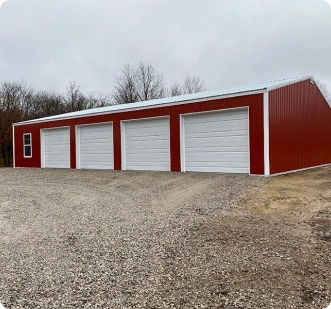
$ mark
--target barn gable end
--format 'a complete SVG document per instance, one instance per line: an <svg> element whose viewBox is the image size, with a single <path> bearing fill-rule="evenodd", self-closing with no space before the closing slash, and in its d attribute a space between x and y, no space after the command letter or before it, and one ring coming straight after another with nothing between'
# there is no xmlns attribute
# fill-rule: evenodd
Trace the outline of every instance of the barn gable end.
<svg viewBox="0 0 331 309"><path fill-rule="evenodd" d="M269 141L270 151L270 170L271 174L275 174L317 166L331 163L331 108L326 100L314 82L308 79L304 81L273 90L269 92L269 131L270 137Z"/></svg>

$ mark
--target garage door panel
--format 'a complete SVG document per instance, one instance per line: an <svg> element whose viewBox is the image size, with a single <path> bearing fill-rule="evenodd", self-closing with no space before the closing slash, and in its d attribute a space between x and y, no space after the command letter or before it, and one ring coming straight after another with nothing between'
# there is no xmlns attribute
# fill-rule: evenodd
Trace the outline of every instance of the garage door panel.
<svg viewBox="0 0 331 309"><path fill-rule="evenodd" d="M197 132L195 133L204 132L212 132L216 130L219 131L230 131L234 130L247 129L247 127L245 126L247 122L243 120L236 120L234 121L229 121L215 122L206 122L194 124L186 124L185 122L185 126L189 131L190 132Z"/></svg>
<svg viewBox="0 0 331 309"><path fill-rule="evenodd" d="M187 165L188 168L193 167L191 168L198 167L208 167L212 166L209 164L213 162L212 167L222 167L235 168L233 167L240 168L246 168L247 166L247 162L224 162L216 160L217 161L192 161L192 165Z"/></svg>
<svg viewBox="0 0 331 309"><path fill-rule="evenodd" d="M83 126L79 127L79 154L80 168L85 169L113 169L114 164L113 161L113 129L111 123L107 123L103 124L100 124Z"/></svg>
<svg viewBox="0 0 331 309"><path fill-rule="evenodd" d="M248 150L248 144L247 146L243 146L239 145L237 146L222 146L212 147L212 149L209 149L207 150L211 152L247 152ZM199 152L203 152L201 149L193 146L194 147L186 147L186 153L188 153L195 152L193 153ZM205 146L208 148L209 144L208 146Z"/></svg>
<svg viewBox="0 0 331 309"><path fill-rule="evenodd" d="M148 127L146 128L139 128L130 130L126 130L126 131L130 137L139 136L143 135L144 137L146 134L151 135L149 134L160 135L167 134L168 132L167 128L161 127L154 127L148 128ZM164 125L166 125L165 123Z"/></svg>
<svg viewBox="0 0 331 309"><path fill-rule="evenodd" d="M163 139L159 139L151 141L147 141L144 139L140 140L136 140L132 141L133 140L127 140L127 144L128 142L130 145L130 146L127 150L127 151L131 151L133 149L142 149L146 148L151 149L164 149L166 152L169 148L169 144L168 146L167 143L169 139L165 138Z"/></svg>
<svg viewBox="0 0 331 309"><path fill-rule="evenodd" d="M103 165L111 166L112 164L111 160L109 160L109 155L99 155L97 159L91 159L91 157L85 157L84 160L84 165L90 165L94 164L98 166Z"/></svg>
<svg viewBox="0 0 331 309"><path fill-rule="evenodd" d="M138 139L138 137L133 139L133 138L126 139L126 142L131 145L135 144L137 146L143 144L147 147L149 148L153 148L154 145L158 145L162 144L164 149L165 149L169 148L165 145L169 139L169 138L162 136L164 137L158 136L151 136L149 137L153 140L146 140L146 137L142 136L141 135Z"/></svg>
<svg viewBox="0 0 331 309"><path fill-rule="evenodd" d="M65 143L67 144L61 144L57 145L53 144L45 144L45 146L49 152L56 152L54 153L61 152L66 152L68 151L69 143Z"/></svg>
<svg viewBox="0 0 331 309"><path fill-rule="evenodd" d="M218 128L210 129L211 128L202 129L198 131L189 130L188 128L185 128L186 130L185 134L187 138L200 138L198 137L205 138L219 137L236 136L247 136L249 130L241 128L227 129Z"/></svg>
<svg viewBox="0 0 331 309"><path fill-rule="evenodd" d="M193 161L199 162L205 160L211 162L248 162L247 157L245 152L223 152L220 156L219 152L215 152L207 151L206 152L202 152L196 153L197 152L191 153L187 153L186 159L190 162L190 161L195 162ZM208 160L206 159L208 156Z"/></svg>
<svg viewBox="0 0 331 309"><path fill-rule="evenodd" d="M201 137L187 139L187 142L185 146L189 147L193 147L196 145L199 147L203 146L207 146L209 145L217 147L220 146L231 146L235 145L237 146L240 142L240 145L247 146L248 144L247 138L243 135L241 136L235 136L231 137L231 136L203 138L199 138Z"/></svg>
<svg viewBox="0 0 331 309"><path fill-rule="evenodd" d="M57 135L53 135L55 136L47 136L47 139L50 138L53 140L46 140L44 143L44 144L49 146L56 145L69 144L69 135L68 135L65 137Z"/></svg>
<svg viewBox="0 0 331 309"><path fill-rule="evenodd" d="M87 148L87 146L85 146L83 147L85 148L80 150L80 154L81 158L85 155L90 155L94 154L96 157L97 159L98 155L105 154L106 154L112 157L112 147L100 147L97 149L97 153L95 149Z"/></svg>
<svg viewBox="0 0 331 309"><path fill-rule="evenodd" d="M68 144L69 142L69 134L64 134L65 136L56 135L50 136L49 137L47 133L45 135L45 145L58 145L63 143L64 144Z"/></svg>
<svg viewBox="0 0 331 309"><path fill-rule="evenodd" d="M164 124L168 122L168 119L166 118L160 119L162 118L157 118L159 119L149 119L135 120L126 122L126 129L131 130L149 128L164 128ZM137 123L139 123L138 127L137 124Z"/></svg>
<svg viewBox="0 0 331 309"><path fill-rule="evenodd" d="M249 143L246 136L237 136L229 137L231 136L227 137L211 137L210 139L204 138L192 138L185 140L185 147L190 148L194 148L194 147L198 148L210 146L221 147L225 146L227 147L235 145L238 145L247 146Z"/></svg>
<svg viewBox="0 0 331 309"><path fill-rule="evenodd" d="M191 168L189 166L186 170L186 171L193 172L200 172L227 173L236 173L241 174L243 173L248 174L249 172L249 168L245 167L240 167L224 165L216 166L217 165L212 166L208 165L209 166L195 166Z"/></svg>
<svg viewBox="0 0 331 309"><path fill-rule="evenodd" d="M189 171L208 172L222 172L245 173L249 173L249 141L248 118L248 109L235 110L191 115L184 116L184 144L185 158L184 162L185 166L185 170Z"/></svg>
<svg viewBox="0 0 331 309"><path fill-rule="evenodd" d="M67 153L63 152L62 154L60 153L56 155L47 155L45 156L46 160L54 162L63 161L65 162L67 159ZM49 164L51 164L50 162Z"/></svg>
<svg viewBox="0 0 331 309"><path fill-rule="evenodd" d="M84 169L90 169L107 170L111 170L113 169L113 165L111 164L106 164L103 162L99 164L94 162L90 164L85 163L87 164L84 165Z"/></svg>
<svg viewBox="0 0 331 309"><path fill-rule="evenodd" d="M98 135L103 132L107 134L109 133L109 129L111 125L112 124L100 124L98 125L93 125L81 126L80 128L80 132L83 136L86 135L88 135L87 136L96 134Z"/></svg>
<svg viewBox="0 0 331 309"><path fill-rule="evenodd" d="M55 152L51 153L45 155L45 158L55 159L58 158L64 159L63 158L69 159L66 157L68 156L68 152L65 150L61 151L57 151L55 154Z"/></svg>
<svg viewBox="0 0 331 309"><path fill-rule="evenodd" d="M99 152L96 156L94 152L89 152L91 153L85 153L81 154L81 162L95 162L97 163L101 161L105 162L110 161L108 162L112 162L112 156L108 153L110 152Z"/></svg>
<svg viewBox="0 0 331 309"><path fill-rule="evenodd" d="M81 135L80 140L83 141L87 141L89 143L106 143L110 144L111 142L112 137L108 136L103 137L99 137L95 135L91 135L90 137L82 137Z"/></svg>
<svg viewBox="0 0 331 309"><path fill-rule="evenodd" d="M131 165L130 163L130 170L137 170L156 171L168 171L169 169L169 168L168 164L163 163L162 165L160 162L157 162L159 163L154 165L149 162L137 162L136 164L132 163Z"/></svg>
<svg viewBox="0 0 331 309"><path fill-rule="evenodd" d="M157 130L155 129L157 128L152 128L143 130L136 129L138 130L132 130L131 132L126 130L127 135L129 139L138 139L142 137L144 138L145 137L148 135L148 136L157 138L158 137L162 137L170 133L169 132L167 129L161 128Z"/></svg>
<svg viewBox="0 0 331 309"><path fill-rule="evenodd" d="M131 154L127 154L127 159L130 163L145 162L150 162L150 161L147 157L146 159L146 155L138 153L129 153ZM163 162L170 158L167 156L169 155L162 153L155 153L155 158L154 156L153 161L154 163L159 162Z"/></svg>
<svg viewBox="0 0 331 309"><path fill-rule="evenodd" d="M81 146L81 152L95 153L95 147L98 147L98 152L101 151L106 151L111 152L113 147L112 148L112 144L100 143L94 142L90 142L92 143L82 143Z"/></svg>
<svg viewBox="0 0 331 309"><path fill-rule="evenodd" d="M96 132L95 131L93 132L85 133L80 135L81 140L88 140L90 141L95 139L102 140L107 140L113 136L109 136L111 132L107 131L109 132L104 131Z"/></svg>
<svg viewBox="0 0 331 309"><path fill-rule="evenodd" d="M168 157L168 155L169 154L165 153L164 149L152 149L148 152L151 154L154 154L159 156L163 154ZM126 150L126 154L129 156L130 155L137 155L141 154L143 149L131 149L127 151Z"/></svg>
<svg viewBox="0 0 331 309"><path fill-rule="evenodd" d="M189 125L189 124L210 123L219 123L219 115L217 115L213 113L197 113L199 114L192 115L188 115L186 116L185 123ZM226 112L222 111L222 112L224 116L224 122L230 122L238 120L243 120L247 119L247 116L243 114L237 113L235 112L237 111Z"/></svg>
<svg viewBox="0 0 331 309"><path fill-rule="evenodd" d="M201 139L218 138L222 138L238 136L238 137L243 136L245 136L246 137L248 133L248 130L230 130L228 131L221 131L219 132L217 131L197 133L186 133L186 137L190 139L201 138Z"/></svg>
<svg viewBox="0 0 331 309"><path fill-rule="evenodd" d="M125 168L129 170L149 170L170 171L170 135L169 118L159 118L157 119L147 119L136 121L132 121L124 122L124 144Z"/></svg>
<svg viewBox="0 0 331 309"><path fill-rule="evenodd" d="M69 136L69 128L58 128L54 129L47 129L44 131L46 134L47 138L50 137L55 137L59 140L66 140L67 136Z"/></svg>
<svg viewBox="0 0 331 309"><path fill-rule="evenodd" d="M107 159L95 161L96 160L86 160L85 159L83 168L86 169L113 169L113 164L107 157Z"/></svg>

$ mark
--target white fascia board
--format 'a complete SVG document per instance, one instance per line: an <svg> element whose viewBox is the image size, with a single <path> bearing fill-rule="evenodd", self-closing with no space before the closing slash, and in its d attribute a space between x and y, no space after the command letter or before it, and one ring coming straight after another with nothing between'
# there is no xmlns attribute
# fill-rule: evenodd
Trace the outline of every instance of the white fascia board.
<svg viewBox="0 0 331 309"><path fill-rule="evenodd" d="M320 88L318 82L316 82L316 81L312 76L311 80L313 80L314 84L318 89L319 91L322 95L325 100L331 109L331 98L330 101L326 98L323 92Z"/></svg>
<svg viewBox="0 0 331 309"><path fill-rule="evenodd" d="M267 90L270 91L278 89L284 87L301 82L309 79L313 79L313 77L308 75L303 77L295 79L294 79L290 81L278 84L273 86L267 87Z"/></svg>
<svg viewBox="0 0 331 309"><path fill-rule="evenodd" d="M269 138L269 93L267 90L263 95L263 103L264 131L264 175L269 177L270 173L270 167Z"/></svg>

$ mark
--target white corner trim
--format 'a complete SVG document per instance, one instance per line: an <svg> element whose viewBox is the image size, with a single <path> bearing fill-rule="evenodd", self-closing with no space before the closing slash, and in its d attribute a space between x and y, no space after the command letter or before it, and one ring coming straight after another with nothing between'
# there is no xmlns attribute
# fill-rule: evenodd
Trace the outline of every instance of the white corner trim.
<svg viewBox="0 0 331 309"><path fill-rule="evenodd" d="M41 161L41 168L44 168L45 166L45 153L44 136L44 130L41 129L40 132L40 145Z"/></svg>
<svg viewBox="0 0 331 309"><path fill-rule="evenodd" d="M126 170L126 157L125 140L125 121L121 121L120 123L121 141L121 170Z"/></svg>
<svg viewBox="0 0 331 309"><path fill-rule="evenodd" d="M75 125L75 140L76 156L76 169L81 169L80 158L80 126Z"/></svg>
<svg viewBox="0 0 331 309"><path fill-rule="evenodd" d="M179 118L180 116L180 156L181 168L181 172L185 172L185 134L184 119L184 115L180 115Z"/></svg>
<svg viewBox="0 0 331 309"><path fill-rule="evenodd" d="M269 93L267 90L266 92L264 92L263 103L263 107L264 127L264 175L269 177L270 173L270 165L269 146Z"/></svg>
<svg viewBox="0 0 331 309"><path fill-rule="evenodd" d="M12 126L12 133L13 149L13 165L14 169L16 167L15 164L15 133L14 126Z"/></svg>

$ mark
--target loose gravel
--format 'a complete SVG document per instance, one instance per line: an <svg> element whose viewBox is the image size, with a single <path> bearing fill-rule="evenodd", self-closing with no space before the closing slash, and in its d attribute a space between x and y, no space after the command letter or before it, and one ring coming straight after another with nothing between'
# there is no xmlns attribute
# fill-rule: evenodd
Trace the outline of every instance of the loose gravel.
<svg viewBox="0 0 331 309"><path fill-rule="evenodd" d="M36 169L0 169L0 301L7 309L30 308L117 308L144 308L148 309L167 308L318 308L323 309L331 302L331 241L327 237L329 231L328 210L316 213L316 217L299 223L306 228L307 233L296 233L298 223L273 215L250 211L246 197L251 193L268 191L268 180L254 176L188 173L184 174L156 172L93 171ZM331 183L331 168L323 177Z"/></svg>

